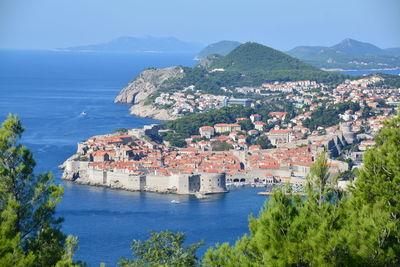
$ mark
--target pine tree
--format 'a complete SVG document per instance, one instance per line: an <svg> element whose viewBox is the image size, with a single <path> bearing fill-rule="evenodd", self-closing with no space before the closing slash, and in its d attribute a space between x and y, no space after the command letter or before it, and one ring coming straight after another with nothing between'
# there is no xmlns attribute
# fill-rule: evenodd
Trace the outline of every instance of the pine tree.
<svg viewBox="0 0 400 267"><path fill-rule="evenodd" d="M16 234L15 227L16 214L14 212L16 204L17 205L14 201L10 200L8 205L6 209L2 210L0 218L0 266L6 267L17 266L33 266L36 258L32 253L25 254L21 246L21 238L20 233Z"/></svg>
<svg viewBox="0 0 400 267"><path fill-rule="evenodd" d="M327 163L327 153L325 152L321 152L317 157L315 162L311 167L310 172L307 178L308 179L309 195L312 194L315 189L317 189L318 193L318 205L321 206L323 201L323 197L326 193L328 183L329 175L329 167Z"/></svg>
<svg viewBox="0 0 400 267"><path fill-rule="evenodd" d="M348 222L346 225L347 229L343 235L349 244L350 254L355 256L358 261L370 264L391 266L400 265L400 111L397 116L383 122L384 126L375 138L376 142L376 147L368 150L364 155L363 167L359 171L348 206L349 216Z"/></svg>
<svg viewBox="0 0 400 267"><path fill-rule="evenodd" d="M285 189L276 190L267 202L257 218L250 217L249 227L250 233L237 240L235 244L224 243L208 249L203 259L203 265L212 267L227 266L400 266L400 129L400 111L398 116L384 122L384 127L376 137L377 145L365 153L364 166L356 175L356 182L348 194L334 189L334 179L330 179L326 153L319 154L308 176L307 194L305 198L293 195ZM140 260L157 255L152 245L140 247ZM138 266L147 262L134 261ZM180 266L172 264L168 266Z"/></svg>
<svg viewBox="0 0 400 267"><path fill-rule="evenodd" d="M122 259L118 264L119 266L128 267L151 266L158 267L163 266L167 267L171 266L180 267L187 267L196 266L197 262L196 251L204 242L201 242L186 246L183 245L185 238L185 234L181 232L175 233L168 231L157 232L151 231L149 239L144 241L140 240L133 240L131 247L132 247L132 253L136 257L133 259Z"/></svg>
<svg viewBox="0 0 400 267"><path fill-rule="evenodd" d="M34 175L33 171L35 163L32 152L18 142L24 130L19 119L15 116L10 115L0 129L0 209L1 213L0 224L2 235L0 239L0 262L15 262L15 266L22 262L26 266L53 266L68 253L65 248L66 237L61 231L62 218L55 217L55 208L61 199L63 192L62 186L56 186L50 173Z"/></svg>
<svg viewBox="0 0 400 267"><path fill-rule="evenodd" d="M398 242L399 242L397 229L400 223L392 217L395 212L390 207L385 209L384 201L369 202L362 197L367 194L364 186L357 187L362 181L357 182L352 195L345 197L333 187L329 180L326 154L320 153L312 167L309 179L309 185L306 198L302 200L295 196L285 194L281 191L276 191L262 210L258 218L250 218L250 234L240 238L233 247L227 243L211 248L207 251L203 260L205 266L303 266L307 265L316 266L399 266ZM395 196L390 195L385 197L391 199ZM378 195L383 193L377 189ZM398 186L395 182L392 186ZM366 168L370 169L367 163ZM359 179L363 179L361 175Z"/></svg>

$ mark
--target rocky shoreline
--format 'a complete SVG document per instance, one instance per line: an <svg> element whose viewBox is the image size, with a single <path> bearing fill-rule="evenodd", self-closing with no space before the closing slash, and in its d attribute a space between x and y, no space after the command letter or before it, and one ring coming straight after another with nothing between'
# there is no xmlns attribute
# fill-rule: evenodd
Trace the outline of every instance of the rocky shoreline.
<svg viewBox="0 0 400 267"><path fill-rule="evenodd" d="M169 67L160 69L151 68L143 71L131 82L124 88L121 91L114 101L114 103L122 103L134 105L130 109L130 114L141 117L150 118L167 121L168 120L173 120L180 117L176 114L172 114L171 110L165 109L161 109L148 102L149 97L160 89L163 83L169 79L182 78L184 75L184 70L178 66Z"/></svg>
<svg viewBox="0 0 400 267"><path fill-rule="evenodd" d="M145 135L158 130L158 125L149 125L142 128L129 129L127 134L121 135L117 133L92 137L85 141L78 143L77 148L77 152L66 160L59 168L63 169L62 179L70 181L79 184L131 191L194 195L199 198L204 198L204 195L218 193L226 193L226 173L212 173L200 171L188 172L165 173L162 165L158 165L155 169L153 165L149 165L149 157L154 154L160 153L160 148L155 143L146 140Z"/></svg>
<svg viewBox="0 0 400 267"><path fill-rule="evenodd" d="M140 103L134 105L130 107L130 114L136 116L144 118L151 118L157 120L163 121L167 121L174 120L181 117L175 114L172 114L170 110L157 108L156 106L150 104L146 105L142 103Z"/></svg>

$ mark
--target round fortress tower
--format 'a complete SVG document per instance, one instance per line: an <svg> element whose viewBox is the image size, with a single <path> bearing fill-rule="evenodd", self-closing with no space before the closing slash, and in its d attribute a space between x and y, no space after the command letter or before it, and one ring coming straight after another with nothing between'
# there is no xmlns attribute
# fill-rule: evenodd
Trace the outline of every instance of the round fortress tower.
<svg viewBox="0 0 400 267"><path fill-rule="evenodd" d="M220 193L227 192L226 185L226 177L225 173L202 173L200 177L200 192L203 193Z"/></svg>
<svg viewBox="0 0 400 267"><path fill-rule="evenodd" d="M351 123L347 123L349 122L345 123L341 123L340 125L340 129L342 132L343 136L345 140L348 144L352 144L354 142L355 138L355 134L352 130L351 127Z"/></svg>

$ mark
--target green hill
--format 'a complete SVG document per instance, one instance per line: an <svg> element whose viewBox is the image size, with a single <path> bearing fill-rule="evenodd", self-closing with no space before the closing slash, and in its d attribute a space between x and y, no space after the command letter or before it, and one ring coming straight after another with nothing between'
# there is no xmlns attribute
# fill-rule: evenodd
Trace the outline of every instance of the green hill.
<svg viewBox="0 0 400 267"><path fill-rule="evenodd" d="M210 55L216 54L224 56L226 55L237 47L242 44L240 42L223 40L219 42L215 43L209 45L199 52L196 58L201 59L202 59Z"/></svg>
<svg viewBox="0 0 400 267"><path fill-rule="evenodd" d="M222 68L228 71L237 71L246 73L263 71L286 70L318 70L316 68L299 60L272 48L256 43L249 42L239 46L227 55L221 58L212 64L211 68Z"/></svg>
<svg viewBox="0 0 400 267"><path fill-rule="evenodd" d="M350 77L349 76L334 72L323 71L277 50L255 43L245 43L236 48L226 56L216 56L203 64L198 64L195 68L183 67L185 75L180 79L170 79L163 83L162 87L162 91L181 90L189 86L193 85L198 89L208 93L217 94L232 94L219 89L222 87L233 89L237 87L250 86L259 86L265 82L311 80L331 84L336 84L341 82ZM212 71L221 68L225 69L222 71Z"/></svg>

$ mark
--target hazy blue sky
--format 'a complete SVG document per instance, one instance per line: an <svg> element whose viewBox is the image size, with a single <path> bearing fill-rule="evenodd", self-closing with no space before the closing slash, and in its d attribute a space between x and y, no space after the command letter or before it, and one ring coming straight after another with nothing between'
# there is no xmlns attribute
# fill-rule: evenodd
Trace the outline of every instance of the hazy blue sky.
<svg viewBox="0 0 400 267"><path fill-rule="evenodd" d="M284 51L298 45L332 45L347 37L375 44L383 48L392 47L400 47L400 0L232 0L0 0L0 48L17 48L48 49L103 42L121 36L174 36L183 40L200 42L206 44L224 39L243 41L256 41Z"/></svg>

